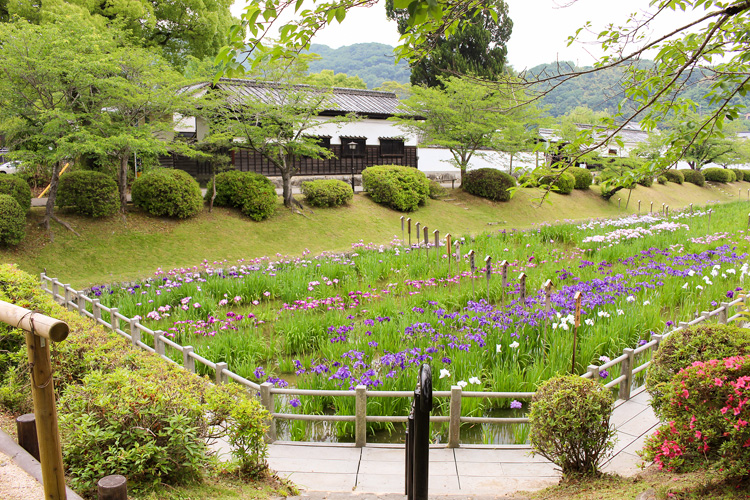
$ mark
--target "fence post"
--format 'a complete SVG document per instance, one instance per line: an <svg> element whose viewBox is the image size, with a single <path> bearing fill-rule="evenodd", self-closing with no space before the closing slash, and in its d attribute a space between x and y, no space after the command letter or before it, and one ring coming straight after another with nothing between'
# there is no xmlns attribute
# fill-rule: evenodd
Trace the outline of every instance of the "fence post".
<svg viewBox="0 0 750 500"><path fill-rule="evenodd" d="M266 433L266 440L268 443L272 443L276 441L276 431L275 422L272 416L275 410L274 403L274 398L271 389L274 385L269 382L265 382L260 385L261 402L271 416L271 418L268 429Z"/></svg>
<svg viewBox="0 0 750 500"><path fill-rule="evenodd" d="M86 304L85 298L85 294L83 292L79 291L77 294L77 303L78 311L80 315L84 315Z"/></svg>
<svg viewBox="0 0 750 500"><path fill-rule="evenodd" d="M96 324L100 324L101 317L100 300L98 299L92 299L92 310L94 319Z"/></svg>
<svg viewBox="0 0 750 500"><path fill-rule="evenodd" d="M596 382L599 380L600 376L599 366L593 365L589 365L587 370L592 376L592 380Z"/></svg>
<svg viewBox="0 0 750 500"><path fill-rule="evenodd" d="M728 320L728 303L726 302L721 302L720 305L721 306L719 311L718 318L718 322L721 324L727 324Z"/></svg>
<svg viewBox="0 0 750 500"><path fill-rule="evenodd" d="M141 337L140 332L140 326L137 319L132 319L129 321L131 340L131 342L134 347L139 347L138 343L139 343Z"/></svg>
<svg viewBox="0 0 750 500"><path fill-rule="evenodd" d="M362 385L358 385L355 389L355 447L364 447L366 444L366 433L367 429L366 422L366 405L367 401L366 390L366 386Z"/></svg>
<svg viewBox="0 0 750 500"><path fill-rule="evenodd" d="M622 368L621 372L626 378L620 382L619 391L619 398L623 400L630 400L633 375L632 375L634 360L634 349L630 348L626 348L623 352L627 357L622 363Z"/></svg>
<svg viewBox="0 0 750 500"><path fill-rule="evenodd" d="M100 479L97 483L97 500L127 500L127 479L121 475L110 475Z"/></svg>
<svg viewBox="0 0 750 500"><path fill-rule="evenodd" d="M449 410L449 427L448 448L458 448L460 445L460 426L462 390L461 386L451 386L451 392Z"/></svg>
<svg viewBox="0 0 750 500"><path fill-rule="evenodd" d="M215 370L215 382L218 386L218 384L222 384L227 382L228 378L224 372L224 370L228 370L228 366L226 362L217 362ZM164 345L162 344L162 350Z"/></svg>
<svg viewBox="0 0 750 500"><path fill-rule="evenodd" d="M40 275L41 286L42 290L47 291L48 291L47 284L47 277L45 272L41 272Z"/></svg>
<svg viewBox="0 0 750 500"><path fill-rule="evenodd" d="M36 426L35 413L28 413L20 416L16 418L17 438L18 444L38 461L40 460L39 445Z"/></svg>
<svg viewBox="0 0 750 500"><path fill-rule="evenodd" d="M63 285L64 295L64 305L67 311L68 310L72 310L71 304L72 298L72 296L70 284L65 284Z"/></svg>
<svg viewBox="0 0 750 500"><path fill-rule="evenodd" d="M688 322L683 322L685 321L677 323L679 328L685 329L689 327L689 326Z"/></svg>
<svg viewBox="0 0 750 500"><path fill-rule="evenodd" d="M163 340L164 332L160 330L156 330L153 335L154 341L154 348L157 355L161 356L165 356L166 352L166 346ZM218 368L218 363L217 366Z"/></svg>
<svg viewBox="0 0 750 500"><path fill-rule="evenodd" d="M112 331L115 332L119 329L119 319L117 315L119 309L117 308L111 308L110 311L110 322Z"/></svg>
<svg viewBox="0 0 750 500"><path fill-rule="evenodd" d="M52 278L52 297L54 302L58 303L59 283L57 279L56 278Z"/></svg>
<svg viewBox="0 0 750 500"><path fill-rule="evenodd" d="M183 346L183 352L182 350L183 358L183 367L188 371L195 374L195 360L191 355L195 349L191 346Z"/></svg>
<svg viewBox="0 0 750 500"><path fill-rule="evenodd" d="M656 340L656 344L652 347L652 354L657 351L661 342L663 338L663 335L656 334L652 334L652 340Z"/></svg>

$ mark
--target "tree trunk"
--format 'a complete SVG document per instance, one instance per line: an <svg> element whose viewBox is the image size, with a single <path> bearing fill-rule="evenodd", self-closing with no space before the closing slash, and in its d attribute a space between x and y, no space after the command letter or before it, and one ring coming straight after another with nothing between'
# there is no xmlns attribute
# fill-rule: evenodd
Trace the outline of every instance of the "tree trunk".
<svg viewBox="0 0 750 500"><path fill-rule="evenodd" d="M291 181L292 177L291 172L286 168L281 169L281 173L283 189L283 195L284 205L289 208L293 208L293 197L291 185Z"/></svg>
<svg viewBox="0 0 750 500"><path fill-rule="evenodd" d="M508 174L511 175L512 175L513 170L512 166L513 158L513 153L510 153L509 156L510 159L509 164L509 170Z"/></svg>
<svg viewBox="0 0 750 500"><path fill-rule="evenodd" d="M51 181L47 199L45 215L42 223L48 232L50 229L50 220L53 216L57 190L59 183L59 173L61 169L60 162L53 164Z"/></svg>
<svg viewBox="0 0 750 500"><path fill-rule="evenodd" d="M127 214L127 180L128 168L129 150L125 150L120 157L120 166L118 175L119 195L120 193L121 214Z"/></svg>

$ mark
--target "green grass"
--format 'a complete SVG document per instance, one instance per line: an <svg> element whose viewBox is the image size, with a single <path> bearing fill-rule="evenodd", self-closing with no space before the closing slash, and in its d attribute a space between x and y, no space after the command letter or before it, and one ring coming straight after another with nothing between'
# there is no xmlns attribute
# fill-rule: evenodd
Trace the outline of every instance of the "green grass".
<svg viewBox="0 0 750 500"><path fill-rule="evenodd" d="M357 194L350 205L342 208L305 210L304 216L294 214L280 205L275 216L263 222L253 222L235 210L217 208L210 214L206 209L197 217L184 221L154 218L133 210L124 222L118 215L100 220L63 213L59 215L81 235L76 235L53 222L54 242L39 225L44 208L33 208L28 217L27 237L18 248L0 250L0 262L17 263L21 269L35 274L43 271L78 288L97 284L125 281L148 276L159 267L164 269L196 265L206 259L210 262L277 254L298 255L308 248L313 254L349 249L351 244L358 241L384 243L401 234L399 217L403 215L428 225L430 233L437 228L443 236L447 233L466 235L511 228L526 228L538 222L614 216L618 214L618 196L621 200L622 212L637 212L637 199L642 201L642 210L646 212L652 200L655 210L660 210L663 202L674 208L713 202L737 200L737 189L747 190L750 183L738 182L718 188L671 184L649 188L638 186L632 193L630 203L626 209L627 191L618 192L609 202L601 199L597 185L586 191L576 191L567 196L550 193L549 203L538 203L543 191L536 189L520 189L509 203L495 203L469 195L458 189L449 191L449 196L442 200L430 200L416 212L403 214L373 203L367 195Z"/></svg>

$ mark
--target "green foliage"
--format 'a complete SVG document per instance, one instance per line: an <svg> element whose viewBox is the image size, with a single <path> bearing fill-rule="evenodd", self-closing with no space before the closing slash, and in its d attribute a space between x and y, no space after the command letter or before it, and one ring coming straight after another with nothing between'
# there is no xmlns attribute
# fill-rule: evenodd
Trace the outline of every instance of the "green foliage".
<svg viewBox="0 0 750 500"><path fill-rule="evenodd" d="M530 432L529 437L533 452L546 458L561 468L564 476L579 474L597 474L599 464L614 447L615 430L609 424L614 399L609 390L596 382L573 375L555 377L541 384L533 398L529 418Z"/></svg>
<svg viewBox="0 0 750 500"><path fill-rule="evenodd" d="M353 197L353 191L350 185L343 181L339 180L314 180L316 181L303 182L301 186L301 190L307 201L311 206L320 207L337 207L348 203Z"/></svg>
<svg viewBox="0 0 750 500"><path fill-rule="evenodd" d="M358 76L349 76L345 73L338 73L334 74L334 71L329 69L324 69L317 73L311 73L306 77L305 82L311 85L331 88L335 87L342 88L363 89L367 89L367 84Z"/></svg>
<svg viewBox="0 0 750 500"><path fill-rule="evenodd" d="M66 445L64 449L64 461L74 489L93 493L97 481L106 475L121 474L128 478L129 488L137 489L162 483L169 484L180 483L198 478L206 464L206 445L202 438L207 432L204 411L199 399L188 388L194 381L176 371L155 366L147 373L120 368L110 372L94 371L84 377L81 385L70 386L61 399L60 426Z"/></svg>
<svg viewBox="0 0 750 500"><path fill-rule="evenodd" d="M316 54L321 58L309 62L309 71L313 74L330 70L337 75L333 78L338 78L340 74L347 75L347 87L350 79L357 78L364 82L365 87L352 87L374 89L380 87L385 81L393 81L403 84L409 83L410 77L410 68L406 61L396 61L392 53L393 47L380 43L356 43L351 45L338 47L334 49L322 44L312 44L309 49L309 53Z"/></svg>
<svg viewBox="0 0 750 500"><path fill-rule="evenodd" d="M363 186L374 201L399 211L406 212L414 211L420 206L425 204L429 194L429 182L424 173L412 167L393 165L367 167L362 173Z"/></svg>
<svg viewBox="0 0 750 500"><path fill-rule="evenodd" d="M729 170L729 178L730 178L729 182L733 182L737 181L737 177L734 171L733 170Z"/></svg>
<svg viewBox="0 0 750 500"><path fill-rule="evenodd" d="M0 194L4 194L12 196L18 203L21 208L26 212L30 211L31 203L31 190L28 183L19 175L0 175Z"/></svg>
<svg viewBox="0 0 750 500"><path fill-rule="evenodd" d="M685 181L696 185L701 187L705 185L705 178L703 174L699 171L691 169L687 169L680 171L683 175Z"/></svg>
<svg viewBox="0 0 750 500"><path fill-rule="evenodd" d="M240 208L244 214L256 221L261 221L271 216L275 211L277 200L276 190L272 182L266 177L260 174L252 172L243 172L235 170L231 170L215 175L216 191L215 205ZM206 195L206 200L211 198L213 191L213 184L209 184Z"/></svg>
<svg viewBox="0 0 750 500"><path fill-rule="evenodd" d="M682 185L684 183L685 179L684 175L682 171L671 169L669 169L664 172L664 176L666 177L668 181Z"/></svg>
<svg viewBox="0 0 750 500"><path fill-rule="evenodd" d="M706 181L725 183L732 182L731 177L731 170L715 167L711 167L702 169L701 171Z"/></svg>
<svg viewBox="0 0 750 500"><path fill-rule="evenodd" d="M12 196L5 194L0 194L0 245L5 246L16 246L22 241L26 234L26 214L24 210Z"/></svg>
<svg viewBox="0 0 750 500"><path fill-rule="evenodd" d="M538 178L538 183L539 187L552 185L552 190L560 194L571 194L576 184L576 179L571 173L565 172L553 172L541 175Z"/></svg>
<svg viewBox="0 0 750 500"><path fill-rule="evenodd" d="M60 207L71 207L77 213L94 217L100 217L115 214L120 208L120 202L117 183L109 176L103 173L92 171L78 171L68 173L61 177L56 200L56 205Z"/></svg>
<svg viewBox="0 0 750 500"><path fill-rule="evenodd" d="M512 194L509 188L516 186L516 182L514 178L508 174L492 168L479 168L481 169L470 170L466 175L462 184L462 188L470 194L492 200L505 202L511 200Z"/></svg>
<svg viewBox="0 0 750 500"><path fill-rule="evenodd" d="M658 176L657 180L660 185L666 185L668 182L668 180L666 176L662 175L660 176Z"/></svg>
<svg viewBox="0 0 750 500"><path fill-rule="evenodd" d="M196 215L202 208L203 202L199 185L189 174L180 170L159 168L144 174L133 183L132 190L132 200L135 205L151 215L181 218L187 218Z"/></svg>
<svg viewBox="0 0 750 500"><path fill-rule="evenodd" d="M579 167L569 167L566 171L574 176L575 180L575 189L584 190L589 189L592 183L593 178L591 173L587 169Z"/></svg>
<svg viewBox="0 0 750 500"><path fill-rule="evenodd" d="M518 185L524 187L538 187L538 179L536 175L535 175L533 171L525 171L518 177Z"/></svg>
<svg viewBox="0 0 750 500"><path fill-rule="evenodd" d="M750 170L740 169L742 170L738 170L742 175L742 180L746 182L750 182ZM738 180L740 180L740 176L738 174Z"/></svg>
<svg viewBox="0 0 750 500"><path fill-rule="evenodd" d="M680 470L696 466L704 469L708 463L713 473L725 478L736 479L747 478L750 467L750 455L746 452L750 439L750 427L747 422L746 408L750 400L750 356L735 356L724 359L696 362L678 373L664 387L665 404L662 410L665 423L645 443L644 456L647 460L652 461L661 469Z"/></svg>
<svg viewBox="0 0 750 500"><path fill-rule="evenodd" d="M652 407L659 418L664 417L663 411L667 404L665 386L681 369L686 368L696 361L705 361L733 356L750 354L750 330L728 325L711 324L696 326L674 332L662 341L649 368L646 383L648 389L652 397Z"/></svg>
<svg viewBox="0 0 750 500"><path fill-rule="evenodd" d="M440 183L434 180L429 180L429 195L430 199L439 199L444 197L448 195L447 189L443 187Z"/></svg>
<svg viewBox="0 0 750 500"><path fill-rule="evenodd" d="M653 179L654 179L652 175L644 175L640 177L639 177L636 182L640 185L646 187L651 187L653 184Z"/></svg>

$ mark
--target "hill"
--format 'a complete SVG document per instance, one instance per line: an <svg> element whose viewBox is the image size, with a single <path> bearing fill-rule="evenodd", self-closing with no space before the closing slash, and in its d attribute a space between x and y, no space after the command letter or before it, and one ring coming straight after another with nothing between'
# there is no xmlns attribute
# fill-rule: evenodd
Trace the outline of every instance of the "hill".
<svg viewBox="0 0 750 500"><path fill-rule="evenodd" d="M336 73L345 73L351 76L356 75L366 82L368 88L373 89L381 86L384 81L395 81L399 83L409 83L410 69L407 61L401 61L396 65L392 46L379 43L360 43L334 49L322 44L312 44L308 53L317 54L322 58L309 63L309 73L316 73L326 69L332 70Z"/></svg>

